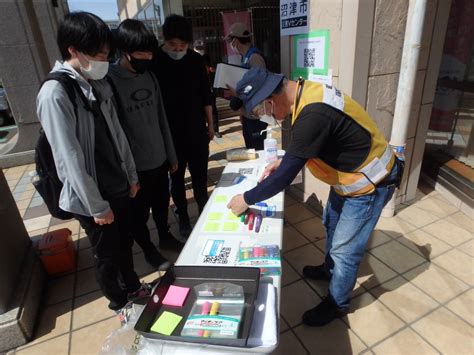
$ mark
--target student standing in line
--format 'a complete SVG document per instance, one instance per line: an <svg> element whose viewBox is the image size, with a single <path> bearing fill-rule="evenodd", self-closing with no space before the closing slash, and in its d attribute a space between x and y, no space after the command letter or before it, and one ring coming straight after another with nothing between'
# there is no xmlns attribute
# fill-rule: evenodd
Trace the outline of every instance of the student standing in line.
<svg viewBox="0 0 474 355"><path fill-rule="evenodd" d="M120 58L109 68L109 79L114 90L117 104L119 108L119 116L120 122L129 141L136 165L140 185L140 189L132 204L132 234L134 239L143 250L146 261L159 270L163 270L170 266L170 262L162 256L150 239L150 234L147 224L151 210L158 232L160 248L165 249L172 248L180 250L183 244L178 242L169 231L168 219L169 197L170 199L168 171L172 173L177 170L177 159L161 95L160 87L156 78L149 69L152 63L153 54L157 46L157 41L153 33L147 29L143 23L137 20L127 19L120 24L114 34L116 48L120 51Z"/></svg>
<svg viewBox="0 0 474 355"><path fill-rule="evenodd" d="M104 295L109 301L109 308L118 312L125 308L130 300L150 294L151 286L141 283L133 267L132 247L133 241L130 236L129 221L131 198L135 197L139 188L133 157L125 135L119 123L115 106L112 100L113 92L104 78L108 70L108 57L112 35L107 25L95 15L85 12L74 12L65 16L58 29L57 41L63 61L57 61L49 76L60 76L65 80L71 80L75 88L76 103L72 102L65 87L59 80L46 79L37 97L37 113L51 148L58 176L63 185L59 200L59 208L72 213L86 232L92 248L96 278Z"/></svg>
<svg viewBox="0 0 474 355"><path fill-rule="evenodd" d="M185 183L185 171L188 166L191 177L194 197L201 213L208 199L207 182L207 176L209 149L209 142L214 138L212 107L212 96L209 80L202 56L188 47L192 40L192 27L187 19L179 15L171 15L166 18L163 27L164 44L157 51L152 69L158 79L162 92L163 100L178 159L178 170L171 175L171 193L179 219L180 234L187 238L192 230L188 213Z"/></svg>
<svg viewBox="0 0 474 355"><path fill-rule="evenodd" d="M212 96L213 102L212 101L213 115L213 126L216 139L217 138L221 138L223 136L219 132L219 123L218 110L216 104L216 94L212 86L215 76L215 67L212 66L210 56L206 53L204 44L203 40L196 40L193 45L194 51L201 55L204 61L206 69L210 79Z"/></svg>

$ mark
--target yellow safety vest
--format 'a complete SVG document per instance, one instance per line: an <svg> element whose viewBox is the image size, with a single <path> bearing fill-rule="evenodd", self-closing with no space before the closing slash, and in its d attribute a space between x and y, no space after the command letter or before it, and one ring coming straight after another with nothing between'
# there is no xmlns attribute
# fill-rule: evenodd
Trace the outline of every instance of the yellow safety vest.
<svg viewBox="0 0 474 355"><path fill-rule="evenodd" d="M356 169L352 172L345 172L337 170L318 158L309 159L306 165L313 176L332 186L339 195L346 196L356 196L365 195L371 193L375 190L375 185L381 181L388 175L392 168L395 161L395 156L384 137L366 111L355 101L334 87L309 81L305 81L303 85L300 81L298 84L296 97L292 115L292 125L295 123L299 115L305 106L314 103L323 103L331 106L343 112L351 118L360 126L366 130L371 136L371 145L369 154L363 163Z"/></svg>

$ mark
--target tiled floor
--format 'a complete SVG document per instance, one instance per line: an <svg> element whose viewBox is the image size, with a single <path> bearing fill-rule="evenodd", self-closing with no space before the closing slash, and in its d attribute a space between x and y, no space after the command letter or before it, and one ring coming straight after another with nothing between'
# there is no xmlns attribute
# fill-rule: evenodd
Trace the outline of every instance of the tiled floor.
<svg viewBox="0 0 474 355"><path fill-rule="evenodd" d="M280 345L274 354L350 354L355 353L374 354L461 354L474 353L474 327L473 220L455 208L437 192L423 186L418 192L418 200L412 204L400 206L395 217L380 219L360 268L350 312L347 316L323 328L311 328L301 324L301 313L315 306L327 292L327 283L309 281L302 278L302 267L307 264L318 264L324 260L324 231L320 217L307 207L290 196L286 196L281 303ZM50 230L67 227L73 232L78 257L77 270L72 273L51 279L47 287L38 319L34 341L11 352L20 354L96 354L100 350L106 336L119 327L118 318L107 309L107 301L102 297L94 278L89 242L77 222L65 222L51 218L30 182L28 173L35 168L30 165L7 169L5 174L28 232L33 237ZM224 153L226 149L243 145L237 118L223 120L221 127L225 137L211 141L211 155L209 165L209 192L218 180L226 162ZM156 275L144 261L140 249L134 247L136 271L147 281L152 280ZM170 208L170 219L173 233L177 233L176 219ZM197 216L196 204L192 203L190 207L193 217ZM168 258L176 259L177 253L167 253Z"/></svg>

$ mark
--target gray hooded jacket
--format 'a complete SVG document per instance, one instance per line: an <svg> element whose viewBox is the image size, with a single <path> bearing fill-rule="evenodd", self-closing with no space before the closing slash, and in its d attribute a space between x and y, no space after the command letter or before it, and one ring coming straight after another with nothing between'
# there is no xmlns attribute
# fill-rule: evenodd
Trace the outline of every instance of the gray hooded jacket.
<svg viewBox="0 0 474 355"><path fill-rule="evenodd" d="M109 74L116 89L116 103L120 106L119 115L121 125L128 138L138 171L145 171L157 168L167 161L172 165L177 164L177 158L165 111L160 88L157 80L149 70L142 74L134 73L124 68L118 63L110 65Z"/></svg>
<svg viewBox="0 0 474 355"><path fill-rule="evenodd" d="M86 216L103 217L110 209L109 203L102 198L98 188L94 158L95 144L94 115L85 109L79 96L76 97L77 113L77 118L73 106L64 88L58 81L51 80L44 83L37 97L37 114L50 144L59 178L63 184L59 204L63 210ZM90 101L99 100L101 110L121 159L121 165L127 176L130 185L138 182L134 161L125 135L119 123L116 110L112 100L113 93L108 83L104 80L91 81L97 94L97 99L92 92L92 86L67 63L56 62L52 72L64 72L77 81L84 94Z"/></svg>

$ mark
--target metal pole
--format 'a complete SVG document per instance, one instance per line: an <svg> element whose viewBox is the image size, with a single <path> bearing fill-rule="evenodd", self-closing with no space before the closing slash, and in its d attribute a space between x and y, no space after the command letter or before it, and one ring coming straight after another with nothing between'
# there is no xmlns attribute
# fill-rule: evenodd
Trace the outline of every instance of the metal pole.
<svg viewBox="0 0 474 355"><path fill-rule="evenodd" d="M427 0L411 0L409 3L408 15L406 27L399 79L396 102L391 134L390 145L394 150L397 156L404 159L408 127L414 94L414 90L422 37L424 21L426 10ZM395 211L395 206L396 192L382 212L382 216L387 217L393 216Z"/></svg>

